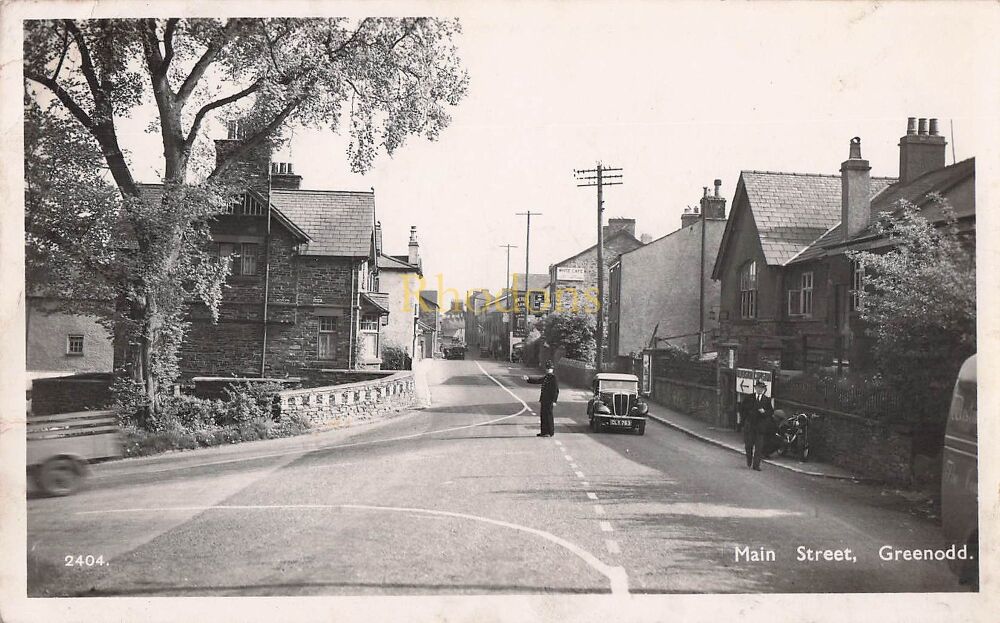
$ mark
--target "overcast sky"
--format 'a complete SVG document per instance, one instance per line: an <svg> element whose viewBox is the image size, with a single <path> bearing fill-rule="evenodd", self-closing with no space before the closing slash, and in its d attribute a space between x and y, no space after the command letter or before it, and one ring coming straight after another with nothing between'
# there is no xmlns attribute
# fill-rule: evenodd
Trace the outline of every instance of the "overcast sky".
<svg viewBox="0 0 1000 623"><path fill-rule="evenodd" d="M414 138L391 158L382 156L367 176L351 174L344 153L346 138L297 130L288 154L307 189L374 189L387 252L405 253L410 225L417 225L429 289L440 272L446 288L502 287L505 280L505 243L514 244L512 271L524 271L525 219L514 214L526 210L544 213L532 221L530 272L545 272L550 265L596 242L595 189L575 187L573 168L592 168L597 160L624 169L624 184L606 190L606 215L636 218L637 232L659 237L678 228L684 206L697 204L703 188L719 177L730 205L740 170L753 169L835 174L847 156L850 137L859 136L874 175L895 176L898 170L898 142L909 116L937 118L958 160L976 155L985 138L981 127L997 85L981 80L994 74L981 50L987 24L949 4L691 4L523 3L475 13L465 5L446 5L460 11L464 30L458 45L471 79L468 97L453 112L453 122L436 143ZM157 154L156 136L143 136L136 120L127 140L134 153ZM140 179L152 179L157 161L153 159L137 167Z"/></svg>

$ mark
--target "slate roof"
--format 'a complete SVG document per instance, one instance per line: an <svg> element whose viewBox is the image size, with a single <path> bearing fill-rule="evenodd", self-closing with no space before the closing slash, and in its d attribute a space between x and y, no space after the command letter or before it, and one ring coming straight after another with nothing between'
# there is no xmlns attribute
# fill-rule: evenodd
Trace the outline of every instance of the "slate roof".
<svg viewBox="0 0 1000 623"><path fill-rule="evenodd" d="M528 289L536 290L543 289L549 285L549 274L545 273L530 273L528 280ZM524 273L512 273L511 282L511 287L513 287L515 276L518 284L519 291L524 290L525 279L524 278Z"/></svg>
<svg viewBox="0 0 1000 623"><path fill-rule="evenodd" d="M628 238L635 243L635 249L645 244L625 229L618 229L604 239L604 244L608 245L610 241L623 236ZM596 243L581 251L558 262L553 263L552 266L558 267L597 248Z"/></svg>
<svg viewBox="0 0 1000 623"><path fill-rule="evenodd" d="M373 192L272 189L271 194L272 204L277 207L308 234L312 240L300 251L304 255L318 255L348 257L364 257L370 255L374 229L375 201Z"/></svg>
<svg viewBox="0 0 1000 623"><path fill-rule="evenodd" d="M894 213L899 211L898 201L905 200L918 206L923 214L933 222L942 220L942 215L937 207L929 204L931 193L944 193L953 186L975 174L975 159L971 158L952 165L931 171L906 184L893 183L872 199L872 216L883 212ZM805 262L827 255L831 247L841 246L845 243L839 217L836 223L799 254L788 261L789 264ZM956 217L965 218L975 215L975 205L968 206L956 205ZM875 235L874 224L855 236L854 240L864 239Z"/></svg>
<svg viewBox="0 0 1000 623"><path fill-rule="evenodd" d="M746 170L741 172L741 177L766 260L769 265L783 265L824 234L841 219L841 179L839 175L810 174ZM875 196L896 180L892 178L871 177L872 196Z"/></svg>
<svg viewBox="0 0 1000 623"><path fill-rule="evenodd" d="M272 217L283 225L294 235L303 241L308 241L312 239L311 236L290 219L287 214L272 203ZM142 200L147 203L151 203L160 202L162 195L163 184L141 183L137 184ZM258 199L262 204L266 203L265 198L254 190L250 189L246 191Z"/></svg>

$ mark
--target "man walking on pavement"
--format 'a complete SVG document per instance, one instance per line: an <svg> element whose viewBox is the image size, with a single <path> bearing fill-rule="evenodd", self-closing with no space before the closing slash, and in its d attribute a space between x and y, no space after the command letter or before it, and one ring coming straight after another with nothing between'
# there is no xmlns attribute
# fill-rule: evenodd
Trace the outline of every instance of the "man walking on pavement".
<svg viewBox="0 0 1000 623"><path fill-rule="evenodd" d="M546 375L535 377L524 376L521 378L529 383L542 385L539 399L540 405L541 432L535 436L542 437L552 437L554 433L554 423L553 408L557 402L559 391L558 380L554 373L554 367L551 361L547 361L545 367Z"/></svg>
<svg viewBox="0 0 1000 623"><path fill-rule="evenodd" d="M747 467L760 472L760 464L764 447L764 435L774 411L773 403L770 398L765 395L766 384L762 381L757 381L754 386L754 394L745 397L739 405L743 423Z"/></svg>

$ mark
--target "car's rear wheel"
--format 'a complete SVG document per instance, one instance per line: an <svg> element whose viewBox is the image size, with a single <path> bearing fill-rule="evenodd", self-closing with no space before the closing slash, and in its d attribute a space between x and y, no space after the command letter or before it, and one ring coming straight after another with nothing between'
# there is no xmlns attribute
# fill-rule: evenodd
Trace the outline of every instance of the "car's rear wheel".
<svg viewBox="0 0 1000 623"><path fill-rule="evenodd" d="M75 460L67 457L56 457L48 460L40 467L37 473L37 481L41 489L46 493L53 496L67 496L79 487L82 476L82 470Z"/></svg>

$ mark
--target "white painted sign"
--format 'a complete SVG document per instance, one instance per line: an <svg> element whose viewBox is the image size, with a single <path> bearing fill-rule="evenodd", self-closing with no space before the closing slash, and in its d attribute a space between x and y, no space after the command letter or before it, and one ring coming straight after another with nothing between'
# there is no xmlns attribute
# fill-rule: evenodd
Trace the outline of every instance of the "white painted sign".
<svg viewBox="0 0 1000 623"><path fill-rule="evenodd" d="M736 368L736 392L742 394L754 394L754 384L759 380L765 382L765 395L772 398L772 372L764 370L759 370L743 368Z"/></svg>
<svg viewBox="0 0 1000 623"><path fill-rule="evenodd" d="M651 392L651 365L652 361L650 353L643 353L642 358L642 393L648 396Z"/></svg>
<svg viewBox="0 0 1000 623"><path fill-rule="evenodd" d="M558 267L556 273L556 279L560 281L585 281L585 269L581 268L565 267Z"/></svg>

